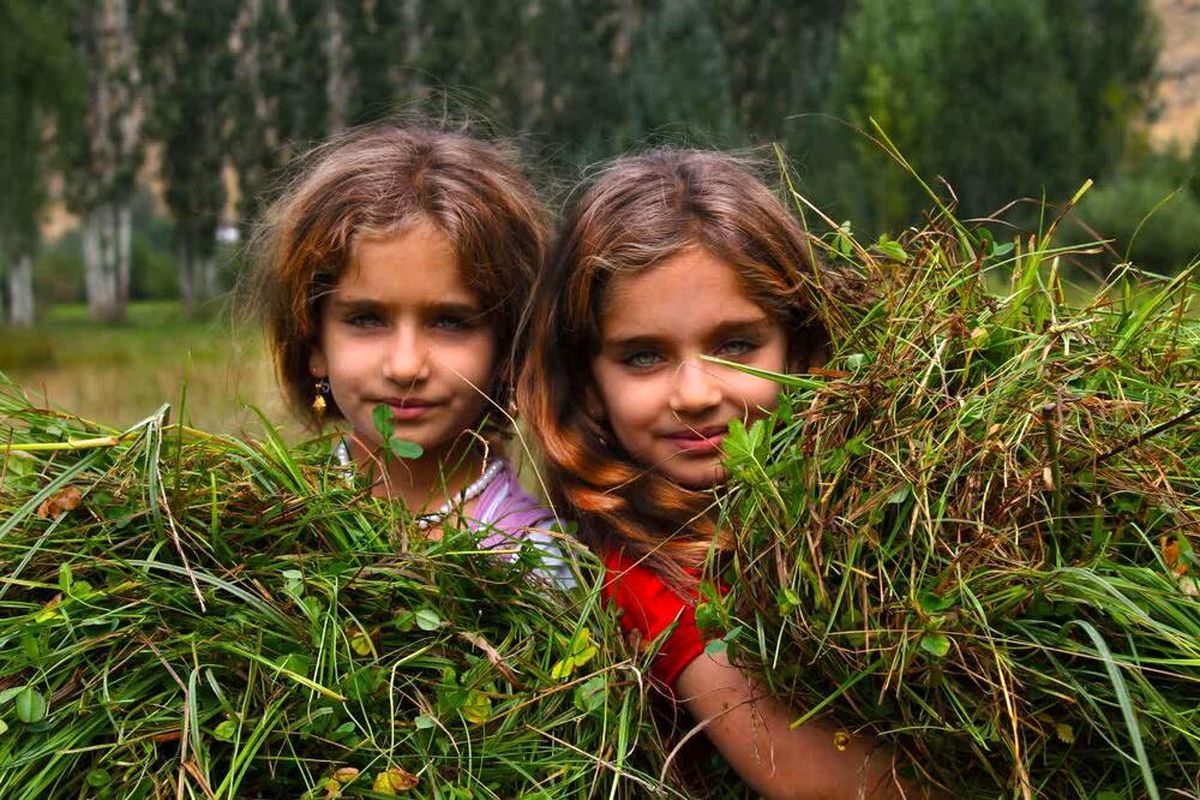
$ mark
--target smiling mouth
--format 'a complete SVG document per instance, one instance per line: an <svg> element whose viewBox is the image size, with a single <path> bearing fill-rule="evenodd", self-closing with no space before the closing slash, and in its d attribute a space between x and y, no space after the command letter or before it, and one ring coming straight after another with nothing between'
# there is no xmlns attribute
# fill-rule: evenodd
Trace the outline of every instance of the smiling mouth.
<svg viewBox="0 0 1200 800"><path fill-rule="evenodd" d="M669 434L665 437L673 446L684 452L695 453L710 453L715 450L719 450L720 446L728 431L726 426L709 426L704 428L688 429Z"/></svg>
<svg viewBox="0 0 1200 800"><path fill-rule="evenodd" d="M431 401L411 399L403 400L388 400L384 401L392 410L393 419L402 421L419 419L437 407L437 403Z"/></svg>

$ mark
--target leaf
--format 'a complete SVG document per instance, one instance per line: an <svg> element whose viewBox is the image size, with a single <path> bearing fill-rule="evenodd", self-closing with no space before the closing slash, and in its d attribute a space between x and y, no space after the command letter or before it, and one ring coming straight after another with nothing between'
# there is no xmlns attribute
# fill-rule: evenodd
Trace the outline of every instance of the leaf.
<svg viewBox="0 0 1200 800"><path fill-rule="evenodd" d="M6 734L9 728L8 724L2 719L0 719L0 736Z"/></svg>
<svg viewBox="0 0 1200 800"><path fill-rule="evenodd" d="M598 649L594 646L588 646L585 650L572 656L572 659L576 667L583 666L594 658L598 653Z"/></svg>
<svg viewBox="0 0 1200 800"><path fill-rule="evenodd" d="M80 505L82 498L82 493L76 486L68 485L40 504L36 512L38 516L48 520L75 509Z"/></svg>
<svg viewBox="0 0 1200 800"><path fill-rule="evenodd" d="M567 656L554 664L551 670L551 678L556 680L568 677L574 672L576 665L573 656Z"/></svg>
<svg viewBox="0 0 1200 800"><path fill-rule="evenodd" d="M233 741L239 728L238 721L231 719L227 719L218 724L214 730L213 736L221 741L229 742Z"/></svg>
<svg viewBox="0 0 1200 800"><path fill-rule="evenodd" d="M413 722L416 729L421 730L429 729L436 726L436 722L433 717L423 714L416 717Z"/></svg>
<svg viewBox="0 0 1200 800"><path fill-rule="evenodd" d="M920 641L920 648L926 652L938 658L944 657L949 652L950 644L948 637L940 633L927 632L922 637Z"/></svg>
<svg viewBox="0 0 1200 800"><path fill-rule="evenodd" d="M110 785L112 781L111 775L108 771L101 768L97 768L89 771L86 776L86 782L90 787L98 789Z"/></svg>
<svg viewBox="0 0 1200 800"><path fill-rule="evenodd" d="M603 706L607 697L607 681L604 675L598 675L586 681L575 690L574 701L576 707L585 712L593 712Z"/></svg>
<svg viewBox="0 0 1200 800"><path fill-rule="evenodd" d="M46 716L47 704L43 695L31 686L26 685L16 697L15 702L16 715L21 722L30 724L42 721Z"/></svg>
<svg viewBox="0 0 1200 800"><path fill-rule="evenodd" d="M350 783L357 779L360 773L359 769L352 767L342 767L335 770L332 776L333 780L342 785Z"/></svg>
<svg viewBox="0 0 1200 800"><path fill-rule="evenodd" d="M952 596L941 596L932 591L922 591L918 597L918 601L921 608L926 614L932 615L942 613L953 607L956 599Z"/></svg>
<svg viewBox="0 0 1200 800"><path fill-rule="evenodd" d="M394 435L394 424L392 410L388 405L382 403L375 406L372 412L372 421L375 429L383 442L388 442Z"/></svg>
<svg viewBox="0 0 1200 800"><path fill-rule="evenodd" d="M889 239L885 234L881 234L875 245L877 250L890 259L901 262L906 262L909 257L899 242Z"/></svg>
<svg viewBox="0 0 1200 800"><path fill-rule="evenodd" d="M441 623L440 616L433 610L426 607L415 612L414 618L417 625L421 630L429 632L436 630L440 627Z"/></svg>
<svg viewBox="0 0 1200 800"><path fill-rule="evenodd" d="M697 604L694 610L696 624L702 630L714 630L719 629L721 622L721 617L719 604L714 601Z"/></svg>
<svg viewBox="0 0 1200 800"><path fill-rule="evenodd" d="M472 689L468 694L465 700L460 707L460 711L467 720L475 724L482 724L491 718L492 706L491 699L486 694Z"/></svg>
<svg viewBox="0 0 1200 800"><path fill-rule="evenodd" d="M707 655L713 655L722 654L726 652L729 644L723 639L712 639L707 642L704 648L704 653Z"/></svg>
<svg viewBox="0 0 1200 800"><path fill-rule="evenodd" d="M780 587L776 596L777 603L780 615L785 616L789 614L800 605L800 598L789 587Z"/></svg>
<svg viewBox="0 0 1200 800"><path fill-rule="evenodd" d="M424 452L422 447L417 443L401 439L394 436L388 440L388 447L390 452L399 459L417 459L421 457Z"/></svg>
<svg viewBox="0 0 1200 800"><path fill-rule="evenodd" d="M348 636L351 649L357 654L361 656L369 656L374 654L375 650L371 634L357 627L352 625L347 631Z"/></svg>
<svg viewBox="0 0 1200 800"><path fill-rule="evenodd" d="M385 795L394 795L398 792L406 792L417 786L419 779L414 775L399 767L392 767L378 774L373 782L372 791Z"/></svg>
<svg viewBox="0 0 1200 800"><path fill-rule="evenodd" d="M73 579L72 571L69 563L64 562L59 566L58 584L63 592L69 592Z"/></svg>

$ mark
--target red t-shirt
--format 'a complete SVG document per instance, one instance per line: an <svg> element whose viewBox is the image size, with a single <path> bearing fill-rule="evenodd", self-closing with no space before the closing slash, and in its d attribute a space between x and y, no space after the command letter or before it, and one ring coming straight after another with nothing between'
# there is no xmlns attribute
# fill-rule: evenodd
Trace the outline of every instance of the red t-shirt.
<svg viewBox="0 0 1200 800"><path fill-rule="evenodd" d="M684 598L651 570L639 565L619 551L605 554L606 578L603 590L605 597L623 611L619 621L626 632L639 631L644 643L652 642L671 625L677 625L661 646L651 667L651 673L669 687L673 687L683 669L703 652L706 642L696 624L694 608L696 597Z"/></svg>

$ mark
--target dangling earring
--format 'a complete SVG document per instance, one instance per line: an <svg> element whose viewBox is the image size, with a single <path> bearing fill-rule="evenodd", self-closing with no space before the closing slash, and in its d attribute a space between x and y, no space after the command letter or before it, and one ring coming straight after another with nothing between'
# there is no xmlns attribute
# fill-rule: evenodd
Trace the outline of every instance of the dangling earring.
<svg viewBox="0 0 1200 800"><path fill-rule="evenodd" d="M314 386L315 397L312 402L311 406L318 419L322 418L326 410L328 405L326 397L331 391L330 383L327 378L321 378L315 381Z"/></svg>

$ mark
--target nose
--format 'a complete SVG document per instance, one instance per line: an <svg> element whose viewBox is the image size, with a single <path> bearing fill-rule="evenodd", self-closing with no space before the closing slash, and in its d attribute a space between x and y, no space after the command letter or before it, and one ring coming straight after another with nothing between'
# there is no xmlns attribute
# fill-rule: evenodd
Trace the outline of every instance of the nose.
<svg viewBox="0 0 1200 800"><path fill-rule="evenodd" d="M389 339L387 352L383 364L384 377L395 384L410 386L421 382L428 378L430 370L430 355L428 345L417 326L399 325Z"/></svg>
<svg viewBox="0 0 1200 800"><path fill-rule="evenodd" d="M719 405L722 397L721 387L718 378L703 364L696 360L689 360L681 363L674 373L670 402L670 407L675 413L694 417Z"/></svg>

